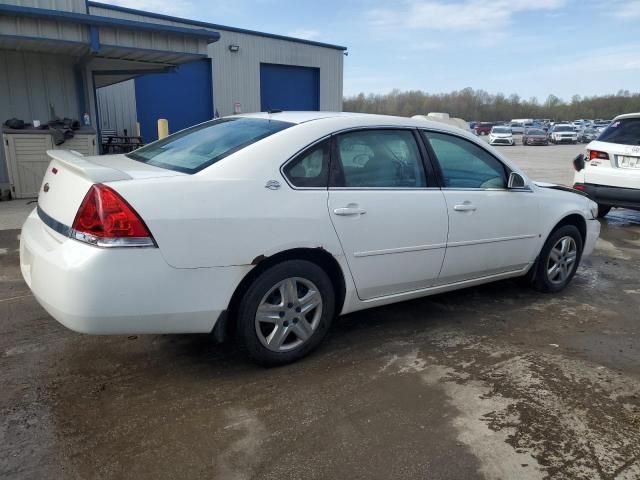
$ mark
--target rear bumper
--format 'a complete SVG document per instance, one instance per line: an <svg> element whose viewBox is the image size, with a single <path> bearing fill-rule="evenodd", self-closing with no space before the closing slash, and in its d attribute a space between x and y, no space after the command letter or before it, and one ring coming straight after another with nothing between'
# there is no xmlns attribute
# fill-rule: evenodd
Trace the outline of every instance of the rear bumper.
<svg viewBox="0 0 640 480"><path fill-rule="evenodd" d="M601 205L616 207L635 209L640 209L640 189L636 189L617 187L607 186L585 183L583 190L592 200Z"/></svg>
<svg viewBox="0 0 640 480"><path fill-rule="evenodd" d="M251 267L247 266L193 269L176 269L166 263L157 248L129 248L105 249L84 244L58 234L44 224L34 211L28 218L23 227L20 240L20 259L22 275L38 301L49 314L68 328L81 333L95 334L194 333L211 331L220 315L227 307L233 291Z"/></svg>

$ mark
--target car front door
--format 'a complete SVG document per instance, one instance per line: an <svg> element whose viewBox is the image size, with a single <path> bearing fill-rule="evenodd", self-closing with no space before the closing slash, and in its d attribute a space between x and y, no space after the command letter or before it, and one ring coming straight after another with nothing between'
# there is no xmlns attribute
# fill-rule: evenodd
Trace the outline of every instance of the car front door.
<svg viewBox="0 0 640 480"><path fill-rule="evenodd" d="M438 283L446 284L508 272L522 270L536 258L539 241L539 209L535 194L529 189L507 189L508 167L486 149L463 137L443 132L423 131L422 135L427 142L441 172L442 189L449 213L449 231L445 259Z"/></svg>
<svg viewBox="0 0 640 480"><path fill-rule="evenodd" d="M379 128L345 132L334 136L328 207L330 216L341 243L354 280L359 298L363 300L422 289L434 285L437 281L444 258L448 226L447 209L442 191L438 187L434 172L430 165L423 161L424 147L418 140L418 133L412 129L383 129Z"/></svg>

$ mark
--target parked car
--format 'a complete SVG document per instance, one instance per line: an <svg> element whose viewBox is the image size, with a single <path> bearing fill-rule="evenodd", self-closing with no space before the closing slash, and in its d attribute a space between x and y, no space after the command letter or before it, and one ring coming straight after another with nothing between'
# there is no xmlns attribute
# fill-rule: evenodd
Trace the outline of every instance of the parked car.
<svg viewBox="0 0 640 480"><path fill-rule="evenodd" d="M532 182L518 167L473 134L442 123L385 116L320 112L280 112L234 116L205 122L126 154L88 158L71 151L53 150L36 207L26 220L20 238L21 274L43 308L66 327L89 334L210 333L222 340L230 327L253 359L267 366L291 362L311 352L323 339L336 315L512 277L526 277L539 291L558 292L569 284L583 256L590 254L599 235L597 204L570 188Z"/></svg>
<svg viewBox="0 0 640 480"><path fill-rule="evenodd" d="M563 143L570 143L577 144L577 133L574 128L572 124L555 124L552 128L549 134L549 139L552 143L556 144Z"/></svg>
<svg viewBox="0 0 640 480"><path fill-rule="evenodd" d="M512 131L513 134L523 134L524 132L524 125L521 123L516 122L512 122L510 125L510 127Z"/></svg>
<svg viewBox="0 0 640 480"><path fill-rule="evenodd" d="M510 127L506 126L494 126L491 130L489 136L489 145L507 145L511 146L515 145L514 139Z"/></svg>
<svg viewBox="0 0 640 480"><path fill-rule="evenodd" d="M522 140L524 146L529 145L548 145L549 143L548 137L546 132L542 129L538 128L531 128L527 129L523 135Z"/></svg>
<svg viewBox="0 0 640 480"><path fill-rule="evenodd" d="M586 148L586 156L574 163L576 170L574 178L574 188L585 192L599 204L599 216L603 217L614 207L626 208L640 210L640 112L617 116L597 139L589 143Z"/></svg>
<svg viewBox="0 0 640 480"><path fill-rule="evenodd" d="M475 127L476 136L477 135L488 135L495 124L490 122L478 122Z"/></svg>
<svg viewBox="0 0 640 480"><path fill-rule="evenodd" d="M577 137L579 142L584 143L588 143L593 140L597 138L600 132L596 128L590 127L586 127L579 131Z"/></svg>

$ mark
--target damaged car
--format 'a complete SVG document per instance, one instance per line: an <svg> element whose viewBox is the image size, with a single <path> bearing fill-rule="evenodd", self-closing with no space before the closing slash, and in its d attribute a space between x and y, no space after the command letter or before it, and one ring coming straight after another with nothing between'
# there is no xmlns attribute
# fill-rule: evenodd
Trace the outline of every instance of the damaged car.
<svg viewBox="0 0 640 480"><path fill-rule="evenodd" d="M263 365L286 364L307 355L321 343L337 315L519 276L541 292L559 292L570 283L582 258L592 252L600 231L597 204L574 191L533 183L516 165L477 137L458 128L425 120L373 115L321 112L279 112L239 115L209 121L174 134L127 154L85 157L73 151L49 150L51 161L41 186L37 205L24 224L20 238L21 273L37 300L52 317L74 331L91 334L146 334L211 333L220 341L232 333L253 359Z"/></svg>

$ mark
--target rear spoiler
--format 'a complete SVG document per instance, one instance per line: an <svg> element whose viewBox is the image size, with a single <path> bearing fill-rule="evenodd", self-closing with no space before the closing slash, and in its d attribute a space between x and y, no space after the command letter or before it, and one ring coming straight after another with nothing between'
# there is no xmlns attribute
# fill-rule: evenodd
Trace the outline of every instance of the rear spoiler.
<svg viewBox="0 0 640 480"><path fill-rule="evenodd" d="M81 153L71 150L47 150L47 155L53 160L59 163L66 168L94 183L100 183L105 182L131 179L132 177L125 173L119 170L91 162L88 157L84 157Z"/></svg>

